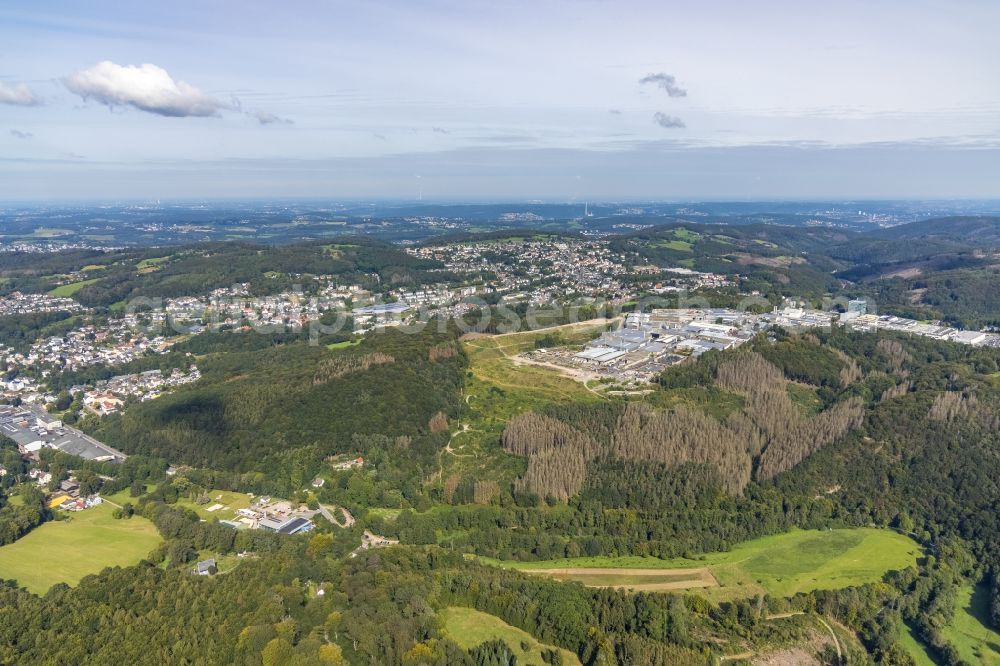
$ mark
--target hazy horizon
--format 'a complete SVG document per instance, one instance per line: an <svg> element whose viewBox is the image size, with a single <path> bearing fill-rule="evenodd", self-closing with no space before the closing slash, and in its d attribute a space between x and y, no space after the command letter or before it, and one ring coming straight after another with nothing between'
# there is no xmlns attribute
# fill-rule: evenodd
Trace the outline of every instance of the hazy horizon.
<svg viewBox="0 0 1000 666"><path fill-rule="evenodd" d="M805 10L786 0L753 4L720 1L706 5L548 1L540 3L427 2L309 3L291 11L263 2L244 2L239 13L192 2L130 6L99 0L36 3L14 0L0 9L0 200L320 198L459 200L671 200L988 199L1000 196L1000 78L995 74L1000 48L991 31L1000 20L1000 6L983 2L850 2Z"/></svg>

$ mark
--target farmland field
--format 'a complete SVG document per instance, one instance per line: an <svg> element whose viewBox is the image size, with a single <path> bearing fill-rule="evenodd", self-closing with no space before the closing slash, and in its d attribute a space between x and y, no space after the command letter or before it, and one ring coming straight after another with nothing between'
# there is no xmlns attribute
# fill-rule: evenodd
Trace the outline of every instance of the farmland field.
<svg viewBox="0 0 1000 666"><path fill-rule="evenodd" d="M590 557L534 562L493 562L502 566L526 570L551 569L560 570L559 577L579 579L566 570L604 569L600 578L582 581L597 586L632 586L649 584L646 571L638 574L636 570L668 570L679 575L686 570L705 568L718 582L718 587L706 586L703 578L696 578L690 588L698 587L697 593L718 600L741 598L764 592L784 597L815 589L837 589L879 580L888 571L902 569L915 564L921 553L921 547L909 538L890 531L871 528L857 528L822 531L795 531L761 538L740 544L726 552L709 553L697 559L678 558L669 560L641 557ZM674 585L679 590L686 586Z"/></svg>
<svg viewBox="0 0 1000 666"><path fill-rule="evenodd" d="M32 236L39 238L54 238L72 235L75 233L72 229L58 228L38 227L33 232Z"/></svg>
<svg viewBox="0 0 1000 666"><path fill-rule="evenodd" d="M69 522L57 521L45 523L15 542L0 548L0 579L16 579L18 584L35 593L42 594L56 583L76 584L84 576L97 573L106 567L134 565L145 557L160 543L161 539L152 523L137 515L129 519L117 520L112 517L113 507L106 503L94 508L71 514Z"/></svg>
<svg viewBox="0 0 1000 666"><path fill-rule="evenodd" d="M495 616L466 607L448 607L439 612L443 625L444 633L462 648L470 649L490 640L501 638L512 649L520 664L542 664L542 649L558 649L563 657L563 663L569 665L579 665L580 661L572 652L542 643L526 632L508 624ZM523 640L528 646L528 650L523 650L520 645Z"/></svg>

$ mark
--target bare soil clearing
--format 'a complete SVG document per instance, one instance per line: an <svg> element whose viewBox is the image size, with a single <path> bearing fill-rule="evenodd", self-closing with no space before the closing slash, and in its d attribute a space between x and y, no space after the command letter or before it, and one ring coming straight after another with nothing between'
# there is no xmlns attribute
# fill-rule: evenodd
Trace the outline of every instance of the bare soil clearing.
<svg viewBox="0 0 1000 666"><path fill-rule="evenodd" d="M557 580L570 580L580 582L589 587L607 587L641 591L657 591L717 587L719 583L708 568L662 569L581 568L525 569L524 572L549 576Z"/></svg>

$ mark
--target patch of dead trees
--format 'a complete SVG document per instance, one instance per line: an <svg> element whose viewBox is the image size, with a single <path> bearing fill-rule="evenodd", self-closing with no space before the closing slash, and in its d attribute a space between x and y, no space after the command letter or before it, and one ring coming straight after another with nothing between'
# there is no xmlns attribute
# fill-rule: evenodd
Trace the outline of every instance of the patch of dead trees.
<svg viewBox="0 0 1000 666"><path fill-rule="evenodd" d="M752 479L767 480L797 465L808 456L860 425L865 411L861 400L853 397L809 418L790 399L782 372L754 351L736 356L717 367L716 380L721 387L745 396L745 408L721 421L698 410L684 406L661 412L640 401L626 404L613 432L610 447L602 447L592 437L561 421L532 412L511 419L501 438L507 452L529 458L526 473L516 483L518 489L564 500L579 493L585 481L587 465L596 458L608 456L635 461L650 461L674 466L690 463L711 465L718 470L728 493L740 493Z"/></svg>

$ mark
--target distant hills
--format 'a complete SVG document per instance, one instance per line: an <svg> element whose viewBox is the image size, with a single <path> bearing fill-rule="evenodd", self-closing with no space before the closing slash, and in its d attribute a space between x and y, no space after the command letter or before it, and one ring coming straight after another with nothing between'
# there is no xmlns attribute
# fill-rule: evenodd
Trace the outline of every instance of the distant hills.
<svg viewBox="0 0 1000 666"><path fill-rule="evenodd" d="M388 202L329 202L315 201L267 201L84 205L28 205L0 207L0 243L26 242L50 246L74 245L143 247L188 244L210 241L239 241L272 244L285 244L357 234L394 242L414 242L444 234L488 232L517 227L549 232L572 232L593 235L626 234L634 230L667 224L772 225L809 228L828 227L857 232L877 231L880 227L956 215L1000 215L999 202L921 202L899 201L865 202L591 202L486 202L482 203Z"/></svg>
<svg viewBox="0 0 1000 666"><path fill-rule="evenodd" d="M931 240L946 241L970 245L977 247L1000 247L1000 216L956 216L930 219L900 225L871 232L869 236L897 240Z"/></svg>

